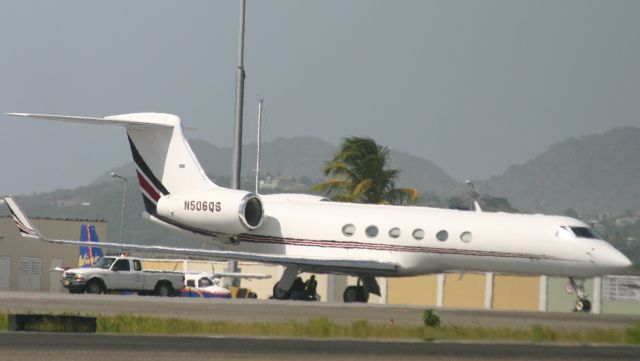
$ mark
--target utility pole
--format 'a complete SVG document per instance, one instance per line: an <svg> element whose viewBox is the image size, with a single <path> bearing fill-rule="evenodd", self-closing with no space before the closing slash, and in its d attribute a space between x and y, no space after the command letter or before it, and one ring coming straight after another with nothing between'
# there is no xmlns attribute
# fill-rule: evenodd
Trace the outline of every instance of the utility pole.
<svg viewBox="0 0 640 361"><path fill-rule="evenodd" d="M128 182L126 178L115 173L116 172L112 172L110 173L111 177L112 177L122 181L124 187L123 192L123 194L121 212L120 236L119 240L121 246L122 244L123 239L124 217L126 201L127 185Z"/></svg>
<svg viewBox="0 0 640 361"><path fill-rule="evenodd" d="M263 99L259 97L258 106L258 114L257 135L257 139L256 146L257 144L256 162L256 166L255 193L258 194L259 192L259 182L260 162L261 140L261 129L262 111Z"/></svg>
<svg viewBox="0 0 640 361"><path fill-rule="evenodd" d="M231 189L241 189L241 169L242 147L242 126L243 116L244 84L245 75L244 66L244 43L245 21L245 10L246 0L240 0L240 29L239 36L238 63L236 71L236 101L235 114L236 116L234 130L234 140L232 160ZM229 272L239 272L237 261L228 261L227 268ZM239 287L240 283L240 278L233 278L231 282L231 286Z"/></svg>
<svg viewBox="0 0 640 361"><path fill-rule="evenodd" d="M245 6L246 0L241 0L240 17L239 50L238 48L238 63L236 71L236 102L235 111L234 142L232 158L232 168L231 189L241 189L241 169L242 147L242 135L244 92L244 81L245 77L244 64L244 43L245 21Z"/></svg>

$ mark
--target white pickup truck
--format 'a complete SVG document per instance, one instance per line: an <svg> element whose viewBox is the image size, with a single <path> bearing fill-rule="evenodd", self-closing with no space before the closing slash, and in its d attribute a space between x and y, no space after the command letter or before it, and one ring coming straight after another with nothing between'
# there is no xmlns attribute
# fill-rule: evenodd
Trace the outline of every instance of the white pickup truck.
<svg viewBox="0 0 640 361"><path fill-rule="evenodd" d="M175 272L143 271L140 259L128 257L114 257L106 256L99 259L91 268L76 268L67 270L63 273L62 282L64 287L68 289L70 293L81 293L85 292L95 294L106 293L112 291L134 291L140 294L154 294L160 296L173 296L178 294L178 290L184 287L184 274Z"/></svg>

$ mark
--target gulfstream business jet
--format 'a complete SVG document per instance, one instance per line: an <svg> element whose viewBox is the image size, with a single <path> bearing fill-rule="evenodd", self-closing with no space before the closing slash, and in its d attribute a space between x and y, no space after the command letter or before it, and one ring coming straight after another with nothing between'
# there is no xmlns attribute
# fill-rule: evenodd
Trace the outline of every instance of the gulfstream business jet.
<svg viewBox="0 0 640 361"><path fill-rule="evenodd" d="M151 113L128 114L99 118L13 113L12 115L67 122L124 126L126 130L146 211L142 216L173 231L208 242L212 249L197 249L129 244L100 243L102 248L136 251L156 251L178 255L254 261L285 266L285 271L274 287L274 298L285 299L299 271L351 275L358 277L358 284L347 287L344 293L344 302L366 302L370 293L381 293L375 277L399 277L453 271L487 271L523 274L542 274L570 277L583 305L588 302L573 279L607 274L627 268L631 263L624 255L602 239L586 224L576 219L554 216L464 211L421 207L336 203L319 196L295 194L258 195L247 191L220 187L208 179L184 136L180 118L174 115ZM40 234L10 196L7 201L23 236L56 243L82 244L72 240L51 240Z"/></svg>

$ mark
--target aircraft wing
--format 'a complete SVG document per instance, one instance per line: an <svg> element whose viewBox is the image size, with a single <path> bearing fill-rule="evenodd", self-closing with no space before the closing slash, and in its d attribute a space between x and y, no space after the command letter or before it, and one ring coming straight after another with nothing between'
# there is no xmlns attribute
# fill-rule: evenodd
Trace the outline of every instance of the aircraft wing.
<svg viewBox="0 0 640 361"><path fill-rule="evenodd" d="M401 268L397 263L380 260L340 259L329 259L257 253L220 250L185 248L163 246L156 246L133 244L127 244L100 242L95 246L104 249L112 249L122 251L153 252L182 256L190 256L221 260L253 261L263 263L282 265L294 265L304 269L313 269L320 270L324 268L331 268L333 273L355 274L364 273L395 273ZM19 230L22 237L36 239L50 243L86 246L88 243L78 240L69 240L49 239L41 234L11 196L6 196L4 199Z"/></svg>
<svg viewBox="0 0 640 361"><path fill-rule="evenodd" d="M266 274L262 273L253 273L233 272L214 272L212 275L214 278L229 277L245 279L270 279L271 275Z"/></svg>

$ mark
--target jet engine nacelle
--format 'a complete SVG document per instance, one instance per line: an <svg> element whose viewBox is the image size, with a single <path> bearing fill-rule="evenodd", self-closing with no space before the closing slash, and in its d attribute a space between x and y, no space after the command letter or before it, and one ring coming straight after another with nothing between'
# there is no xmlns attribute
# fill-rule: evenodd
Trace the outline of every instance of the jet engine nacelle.
<svg viewBox="0 0 640 361"><path fill-rule="evenodd" d="M224 188L216 188L190 193L172 194L161 197L157 204L157 212L159 216L178 223L187 227L225 234L234 235L258 228L262 223L264 213L261 199L256 194L244 191Z"/></svg>

